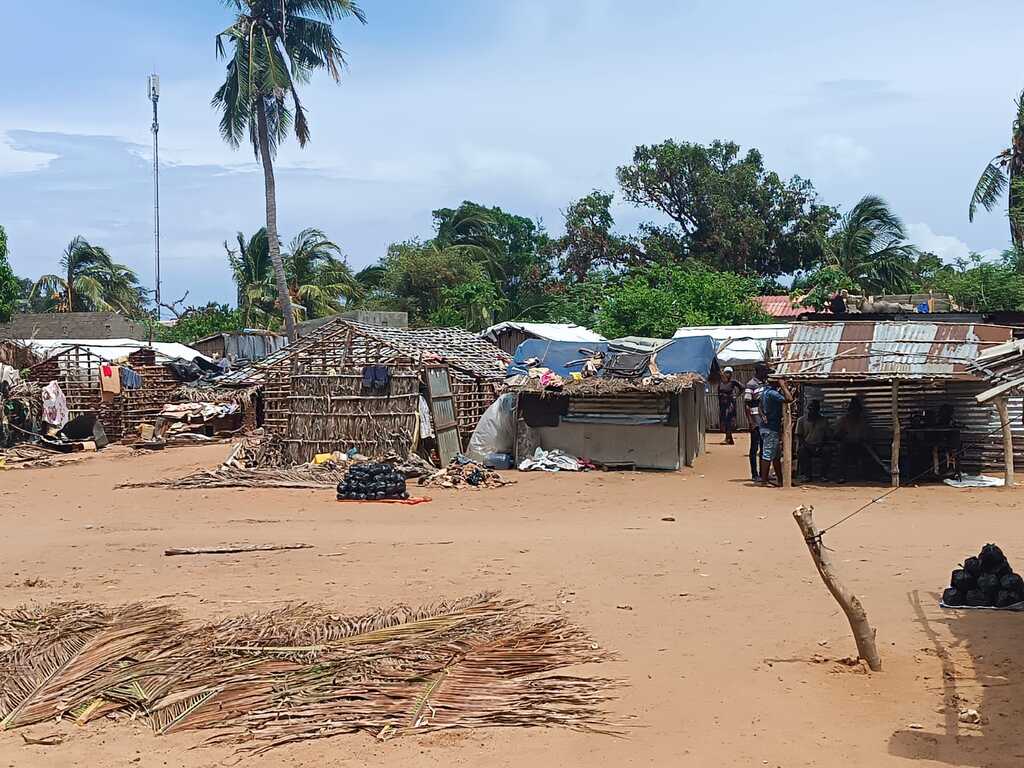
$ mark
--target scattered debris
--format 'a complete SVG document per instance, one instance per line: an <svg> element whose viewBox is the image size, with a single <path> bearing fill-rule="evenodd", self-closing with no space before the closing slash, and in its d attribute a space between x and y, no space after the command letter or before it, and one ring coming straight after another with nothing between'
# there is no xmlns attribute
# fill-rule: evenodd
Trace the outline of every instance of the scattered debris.
<svg viewBox="0 0 1024 768"><path fill-rule="evenodd" d="M418 481L418 485L446 488L461 488L470 487L478 489L482 487L494 488L511 484L516 481L505 479L497 472L467 459L457 457L447 468L439 471L435 470L431 474L420 477Z"/></svg>
<svg viewBox="0 0 1024 768"><path fill-rule="evenodd" d="M616 606L617 609L630 611L634 610L632 606L628 604L621 604Z"/></svg>
<svg viewBox="0 0 1024 768"><path fill-rule="evenodd" d="M966 708L959 711L959 715L958 718L960 723L971 724L981 724L983 721L982 717L976 709L970 708Z"/></svg>
<svg viewBox="0 0 1024 768"><path fill-rule="evenodd" d="M26 745L39 746L56 746L62 744L64 740L64 736L61 734L52 734L38 738L33 738L21 733L22 739Z"/></svg>
<svg viewBox="0 0 1024 768"><path fill-rule="evenodd" d="M672 516L661 517L661 521L666 522L675 522L676 518Z"/></svg>
<svg viewBox="0 0 1024 768"><path fill-rule="evenodd" d="M227 554L253 552L305 549L314 547L309 544L298 543L287 545L263 544L259 545L234 545L214 547L182 548L172 548L164 551L164 556L211 554Z"/></svg>

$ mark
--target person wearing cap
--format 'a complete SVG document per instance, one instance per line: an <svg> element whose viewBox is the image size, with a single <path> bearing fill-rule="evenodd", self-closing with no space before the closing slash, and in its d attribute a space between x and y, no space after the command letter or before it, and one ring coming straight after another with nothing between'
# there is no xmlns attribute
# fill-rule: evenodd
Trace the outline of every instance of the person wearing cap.
<svg viewBox="0 0 1024 768"><path fill-rule="evenodd" d="M733 378L733 369L730 365L723 369L718 386L718 397L721 429L726 434L725 444L730 445L734 444L733 433L735 427L737 395L743 392L743 386Z"/></svg>

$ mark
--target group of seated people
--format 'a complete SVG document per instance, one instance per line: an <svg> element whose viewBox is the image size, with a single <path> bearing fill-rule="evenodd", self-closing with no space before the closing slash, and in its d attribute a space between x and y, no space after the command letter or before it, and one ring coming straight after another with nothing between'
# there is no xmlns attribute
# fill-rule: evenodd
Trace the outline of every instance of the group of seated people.
<svg viewBox="0 0 1024 768"><path fill-rule="evenodd" d="M872 432L863 403L859 398L853 396L848 403L845 413L833 424L821 413L821 400L809 400L806 415L797 420L796 430L799 482L831 479L834 470L836 482L843 483L851 477L864 480L880 478L887 469L872 447ZM943 449L952 459L951 472L958 472L956 457L959 452L959 431L953 423L953 406L944 403L936 413L927 414L911 422L904 431L907 435L906 453L899 458L903 477L917 477L932 466L932 453L935 448Z"/></svg>

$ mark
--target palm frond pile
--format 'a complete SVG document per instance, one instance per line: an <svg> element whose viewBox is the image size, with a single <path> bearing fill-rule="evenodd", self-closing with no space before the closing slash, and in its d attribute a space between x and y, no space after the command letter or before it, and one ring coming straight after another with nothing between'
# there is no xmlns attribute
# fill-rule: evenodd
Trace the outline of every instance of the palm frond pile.
<svg viewBox="0 0 1024 768"><path fill-rule="evenodd" d="M173 608L140 603L113 610L91 605L68 604L0 611L0 729L10 729L59 718L72 718L79 724L117 713L148 722L156 734L210 728L210 742L236 744L241 751L262 751L291 742L364 731L382 739L449 728L555 726L609 733L616 732L604 709L617 683L609 679L568 674L565 667L610 659L579 629L557 616L534 616L523 604L486 593L415 610L401 605L360 616L340 616L320 606L300 605L203 624L188 622Z"/></svg>

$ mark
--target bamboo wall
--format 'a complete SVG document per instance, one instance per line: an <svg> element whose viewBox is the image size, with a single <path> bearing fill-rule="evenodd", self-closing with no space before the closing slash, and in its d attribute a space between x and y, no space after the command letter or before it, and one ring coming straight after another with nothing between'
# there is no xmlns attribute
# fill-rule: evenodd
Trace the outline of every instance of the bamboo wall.
<svg viewBox="0 0 1024 768"><path fill-rule="evenodd" d="M367 456L382 456L392 452L405 457L410 452L419 412L418 407L420 379L416 370L392 370L389 394L382 394L365 391L362 387L362 369L351 369L347 372L330 374L296 374L290 377L290 388L285 445L290 460L296 463L309 462L316 454L355 449Z"/></svg>
<svg viewBox="0 0 1024 768"><path fill-rule="evenodd" d="M99 412L101 404L100 379L100 366L105 363L103 359L85 349L78 347L73 347L29 369L28 379L45 387L52 381L56 381L65 395L70 420L87 412Z"/></svg>

